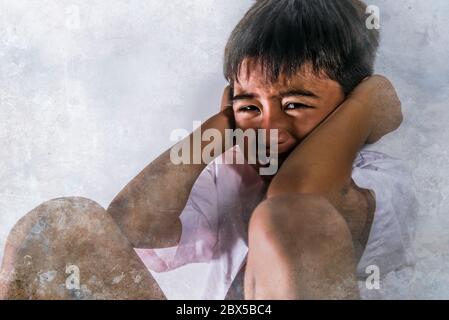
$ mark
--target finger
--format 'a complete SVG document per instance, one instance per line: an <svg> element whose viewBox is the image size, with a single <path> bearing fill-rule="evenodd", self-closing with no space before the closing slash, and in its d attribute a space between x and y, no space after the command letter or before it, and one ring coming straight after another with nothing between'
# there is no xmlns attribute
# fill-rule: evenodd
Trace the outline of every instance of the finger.
<svg viewBox="0 0 449 320"><path fill-rule="evenodd" d="M231 91L232 93L231 87L229 84L224 90L222 97L221 106L220 110L224 110L233 106L232 102Z"/></svg>

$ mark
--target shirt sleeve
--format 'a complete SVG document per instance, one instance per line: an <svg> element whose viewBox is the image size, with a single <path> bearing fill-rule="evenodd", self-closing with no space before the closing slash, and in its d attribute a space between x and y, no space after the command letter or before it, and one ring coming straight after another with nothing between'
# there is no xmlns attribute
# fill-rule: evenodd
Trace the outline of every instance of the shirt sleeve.
<svg viewBox="0 0 449 320"><path fill-rule="evenodd" d="M182 232L180 241L178 245L174 247L161 249L141 249L135 248L136 252L148 269L158 272L166 272L191 263L207 262L212 260L215 256L218 239L218 215L217 194L215 180L215 168L212 162L199 176L192 189L185 207L180 216L182 227Z"/></svg>
<svg viewBox="0 0 449 320"><path fill-rule="evenodd" d="M414 266L414 255L411 243L414 233L414 228L416 216L417 202L416 194L411 173L405 162L374 151L362 151L356 161L352 175L353 180L360 187L374 191L376 207L368 241L363 254L357 268L358 277L363 279L369 275L365 269L369 266L377 266L382 277L393 271L399 270L405 267Z"/></svg>

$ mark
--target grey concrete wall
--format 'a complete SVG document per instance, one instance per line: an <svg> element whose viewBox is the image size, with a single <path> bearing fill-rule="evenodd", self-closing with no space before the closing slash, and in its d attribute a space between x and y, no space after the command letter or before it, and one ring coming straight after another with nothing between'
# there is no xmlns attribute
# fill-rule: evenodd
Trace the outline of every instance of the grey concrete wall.
<svg viewBox="0 0 449 320"><path fill-rule="evenodd" d="M193 120L205 119L216 111L224 82L221 73L222 51L230 31L252 2L248 0L168 0L0 0L0 248L3 248L8 231L20 217L45 200L65 196L81 196L93 199L106 207L117 192L147 164L170 145L169 134L174 128L191 128ZM413 293L420 298L449 298L449 202L447 198L449 193L449 111L449 3L445 0L370 0L380 7L383 39L376 71L391 77L403 101L406 119L401 129L381 142L377 149L408 160L413 169L421 205L419 215L415 245L419 260Z"/></svg>

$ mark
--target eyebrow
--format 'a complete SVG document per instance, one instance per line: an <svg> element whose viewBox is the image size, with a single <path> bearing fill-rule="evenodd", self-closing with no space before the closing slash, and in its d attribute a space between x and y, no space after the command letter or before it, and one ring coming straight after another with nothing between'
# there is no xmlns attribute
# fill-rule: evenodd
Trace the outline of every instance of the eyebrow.
<svg viewBox="0 0 449 320"><path fill-rule="evenodd" d="M280 93L280 94L275 96L275 97L286 98L284 97L301 96L316 98L319 98L319 96L312 92L304 89L292 89ZM243 93L236 95L232 98L232 101L244 100L248 100L260 97L257 94L244 92Z"/></svg>

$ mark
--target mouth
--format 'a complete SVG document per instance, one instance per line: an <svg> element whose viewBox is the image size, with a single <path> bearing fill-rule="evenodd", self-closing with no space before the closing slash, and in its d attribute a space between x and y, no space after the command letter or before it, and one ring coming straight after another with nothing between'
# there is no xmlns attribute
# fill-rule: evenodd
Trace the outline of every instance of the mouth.
<svg viewBox="0 0 449 320"><path fill-rule="evenodd" d="M296 147L297 143L294 139L287 139L289 140L279 141L277 145L277 150L275 151L271 149L268 145L266 149L266 154L268 155L282 157L291 153L292 150Z"/></svg>
<svg viewBox="0 0 449 320"><path fill-rule="evenodd" d="M290 135L284 134L279 136L277 143L275 148L271 148L268 144L262 151L261 149L256 158L257 164L260 167L278 166L276 167L280 168L281 166L298 144L298 141Z"/></svg>

